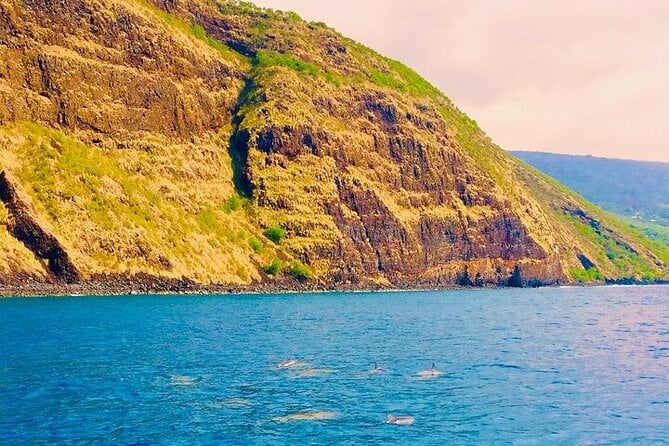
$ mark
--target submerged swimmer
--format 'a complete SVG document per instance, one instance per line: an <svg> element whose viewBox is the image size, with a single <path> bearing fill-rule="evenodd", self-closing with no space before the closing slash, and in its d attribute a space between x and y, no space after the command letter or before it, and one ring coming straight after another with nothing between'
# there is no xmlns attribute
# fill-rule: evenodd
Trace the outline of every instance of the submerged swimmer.
<svg viewBox="0 0 669 446"><path fill-rule="evenodd" d="M435 368L435 363L432 363L432 365L431 369L418 372L417 375L418 376L422 378L428 378L437 377L442 375L445 373Z"/></svg>
<svg viewBox="0 0 669 446"><path fill-rule="evenodd" d="M282 423L294 421L317 421L330 420L336 418L338 415L338 413L334 411L310 411L308 412L301 412L281 417L273 418L273 421Z"/></svg>
<svg viewBox="0 0 669 446"><path fill-rule="evenodd" d="M374 367L364 372L358 373L354 375L357 378L367 378L371 376L372 375L384 373L388 372L389 370L383 367L380 367L375 361L374 363Z"/></svg>
<svg viewBox="0 0 669 446"><path fill-rule="evenodd" d="M411 425L415 422L415 418L411 416L397 416L389 414L390 415L387 415L386 423L388 424L401 425Z"/></svg>
<svg viewBox="0 0 669 446"><path fill-rule="evenodd" d="M335 369L325 368L308 368L298 372L298 376L307 378L308 377L314 377L323 374L335 373L336 371Z"/></svg>
<svg viewBox="0 0 669 446"><path fill-rule="evenodd" d="M199 379L194 377L182 375L178 375L180 376L172 376L171 378L171 382L173 385L180 386L192 386L197 384L199 380Z"/></svg>
<svg viewBox="0 0 669 446"><path fill-rule="evenodd" d="M388 369L381 367L380 368L376 362L374 364L374 368L368 372L373 374L376 373L381 373L388 372Z"/></svg>
<svg viewBox="0 0 669 446"><path fill-rule="evenodd" d="M223 400L221 404L232 407L240 407L249 406L251 403L251 401L247 399L241 398L230 398L232 399Z"/></svg>

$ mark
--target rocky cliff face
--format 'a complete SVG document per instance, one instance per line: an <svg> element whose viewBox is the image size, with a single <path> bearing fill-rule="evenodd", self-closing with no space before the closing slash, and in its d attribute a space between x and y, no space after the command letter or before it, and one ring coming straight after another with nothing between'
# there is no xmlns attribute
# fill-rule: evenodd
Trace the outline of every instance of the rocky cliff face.
<svg viewBox="0 0 669 446"><path fill-rule="evenodd" d="M443 95L413 71L345 38L322 24L306 23L293 14L263 10L236 2L114 0L0 0L0 162L3 210L0 221L0 248L8 255L0 267L0 281L89 282L119 278L130 284L140 276L142 282L256 286L289 286L293 279L323 287L548 284L611 279L655 280L667 277L667 252L504 153Z"/></svg>

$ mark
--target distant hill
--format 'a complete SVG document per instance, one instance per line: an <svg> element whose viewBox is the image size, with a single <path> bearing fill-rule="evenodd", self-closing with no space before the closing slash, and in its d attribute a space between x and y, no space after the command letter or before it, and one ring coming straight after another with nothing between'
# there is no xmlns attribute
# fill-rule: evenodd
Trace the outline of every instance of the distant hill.
<svg viewBox="0 0 669 446"><path fill-rule="evenodd" d="M589 200L611 212L640 222L660 225L669 227L669 163L648 162L601 158L589 156L578 156L536 152L513 151L514 155L573 189Z"/></svg>

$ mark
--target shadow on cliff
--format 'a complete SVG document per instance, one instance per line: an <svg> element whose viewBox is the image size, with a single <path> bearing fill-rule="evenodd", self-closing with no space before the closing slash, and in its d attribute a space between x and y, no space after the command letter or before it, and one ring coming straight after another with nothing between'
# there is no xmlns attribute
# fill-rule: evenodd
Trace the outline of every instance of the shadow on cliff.
<svg viewBox="0 0 669 446"><path fill-rule="evenodd" d="M232 161L233 181L235 188L240 195L246 198L252 198L253 194L253 185L249 176L248 169L248 158L250 135L248 130L240 128L244 118L243 113L243 107L247 104L254 89L254 84L253 79L249 78L246 81L233 110L232 125L232 131L228 146L229 153Z"/></svg>
<svg viewBox="0 0 669 446"><path fill-rule="evenodd" d="M69 284L78 283L81 279L79 271L70 259L67 252L55 236L42 227L32 213L28 204L22 201L6 172L0 172L0 199L6 206L12 221L8 227L9 233L25 245L37 258L45 262L49 272L56 280Z"/></svg>

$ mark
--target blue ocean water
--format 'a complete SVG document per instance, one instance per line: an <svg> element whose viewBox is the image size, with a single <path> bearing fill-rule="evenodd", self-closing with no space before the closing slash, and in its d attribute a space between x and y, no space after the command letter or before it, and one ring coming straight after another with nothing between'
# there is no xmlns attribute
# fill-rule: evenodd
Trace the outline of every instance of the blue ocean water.
<svg viewBox="0 0 669 446"><path fill-rule="evenodd" d="M612 287L598 288L255 296L154 296L15 299L0 300L0 444L208 445L213 444L323 445L398 444L669 444L669 287ZM408 426L385 424L387 414L413 416L416 422ZM445 374L431 379L420 379L415 373L434 364ZM278 369L275 365L290 357L301 361L296 368ZM311 414L323 410L322 420L303 420L294 414ZM388 372L369 374L375 361Z"/></svg>

